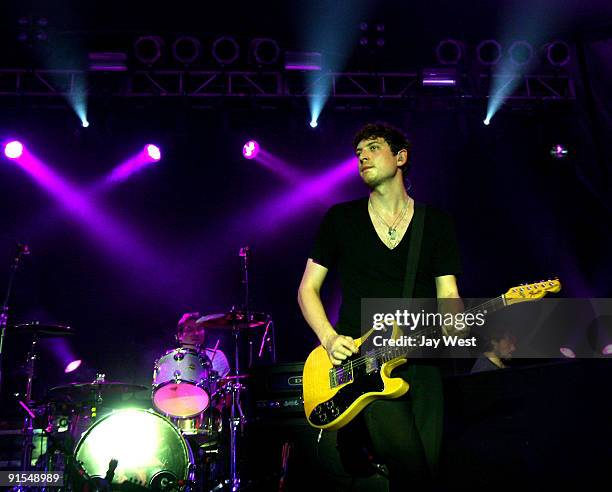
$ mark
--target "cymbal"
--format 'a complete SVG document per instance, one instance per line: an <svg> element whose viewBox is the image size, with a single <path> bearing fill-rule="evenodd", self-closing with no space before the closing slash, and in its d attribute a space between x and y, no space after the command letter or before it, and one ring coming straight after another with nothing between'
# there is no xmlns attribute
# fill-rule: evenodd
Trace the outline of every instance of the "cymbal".
<svg viewBox="0 0 612 492"><path fill-rule="evenodd" d="M242 330L255 328L263 326L271 319L269 314L258 312L248 312L248 324L246 312L240 311L231 311L227 313L210 314L202 317L197 320L198 325L208 329L219 329L226 330L237 329Z"/></svg>
<svg viewBox="0 0 612 492"><path fill-rule="evenodd" d="M47 338L54 337L69 336L74 335L74 330L69 326L52 323L41 323L37 321L31 321L12 325L10 326L9 333L14 334L36 334L39 336Z"/></svg>
<svg viewBox="0 0 612 492"><path fill-rule="evenodd" d="M120 382L94 382L92 383L73 383L52 388L46 393L45 400L49 401L82 401L97 395L99 393L102 397L106 397L149 390L149 388L143 385Z"/></svg>

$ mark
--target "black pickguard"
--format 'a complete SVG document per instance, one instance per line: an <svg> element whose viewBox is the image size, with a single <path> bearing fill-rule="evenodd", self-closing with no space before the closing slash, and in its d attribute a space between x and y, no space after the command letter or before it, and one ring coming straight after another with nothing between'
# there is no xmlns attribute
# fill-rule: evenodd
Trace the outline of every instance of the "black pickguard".
<svg viewBox="0 0 612 492"><path fill-rule="evenodd" d="M366 365L362 365L353 370L353 382L343 387L335 394L333 398L316 406L313 410L309 417L310 422L316 426L322 426L330 423L349 408L350 405L359 397L366 393L375 392L382 392L384 389L384 383L380 375L379 369L368 374L366 371Z"/></svg>

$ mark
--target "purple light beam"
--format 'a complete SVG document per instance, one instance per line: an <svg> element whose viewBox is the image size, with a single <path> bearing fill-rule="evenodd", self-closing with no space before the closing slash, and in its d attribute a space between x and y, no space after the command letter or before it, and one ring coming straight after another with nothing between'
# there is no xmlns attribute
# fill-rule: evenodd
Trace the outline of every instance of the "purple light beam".
<svg viewBox="0 0 612 492"><path fill-rule="evenodd" d="M159 266L161 260L140 241L135 238L129 228L112 219L110 216L88 199L85 193L79 192L78 188L72 185L65 179L53 171L45 164L31 153L25 150L22 156L14 161L26 172L45 190L96 239L96 244L102 246L104 251L111 253L114 258L123 260L132 266L148 269L155 265Z"/></svg>
<svg viewBox="0 0 612 492"><path fill-rule="evenodd" d="M159 147L153 144L147 144L142 151L126 160L115 168L105 180L106 184L122 182L135 173L140 171L150 164L158 162L161 158L161 152Z"/></svg>
<svg viewBox="0 0 612 492"><path fill-rule="evenodd" d="M303 173L299 172L284 161L268 152L264 149L260 149L254 160L259 164L271 171L277 176L289 182L295 182L302 181L305 177Z"/></svg>
<svg viewBox="0 0 612 492"><path fill-rule="evenodd" d="M253 210L240 215L235 219L234 226L237 230L244 228L244 224L257 224L257 233L268 232L277 229L286 222L299 216L306 214L312 207L322 205L330 205L340 200L336 192L341 185L351 177L358 177L358 163L356 157L352 157L337 165L330 170L318 176L303 181L297 186L283 195L274 197Z"/></svg>

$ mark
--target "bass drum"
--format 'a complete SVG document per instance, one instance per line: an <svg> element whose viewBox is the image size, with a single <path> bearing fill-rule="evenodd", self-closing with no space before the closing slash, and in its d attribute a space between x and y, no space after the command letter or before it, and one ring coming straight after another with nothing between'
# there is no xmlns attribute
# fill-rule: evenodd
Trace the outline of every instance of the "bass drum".
<svg viewBox="0 0 612 492"><path fill-rule="evenodd" d="M87 476L103 479L106 475L112 460L117 460L117 465L112 482L114 487L125 482L135 482L154 491L179 489L178 481L193 481L194 467L194 459L189 445L174 425L166 418L149 410L130 409L117 411L104 417L95 423L85 432L75 448L75 458Z"/></svg>

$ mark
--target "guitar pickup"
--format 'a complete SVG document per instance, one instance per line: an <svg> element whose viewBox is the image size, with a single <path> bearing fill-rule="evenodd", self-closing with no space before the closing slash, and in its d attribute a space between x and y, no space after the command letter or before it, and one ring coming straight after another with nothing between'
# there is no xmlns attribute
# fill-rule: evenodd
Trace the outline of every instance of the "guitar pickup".
<svg viewBox="0 0 612 492"><path fill-rule="evenodd" d="M343 366L335 367L330 370L330 387L333 388L350 382L354 380L352 364L348 364L347 366Z"/></svg>

